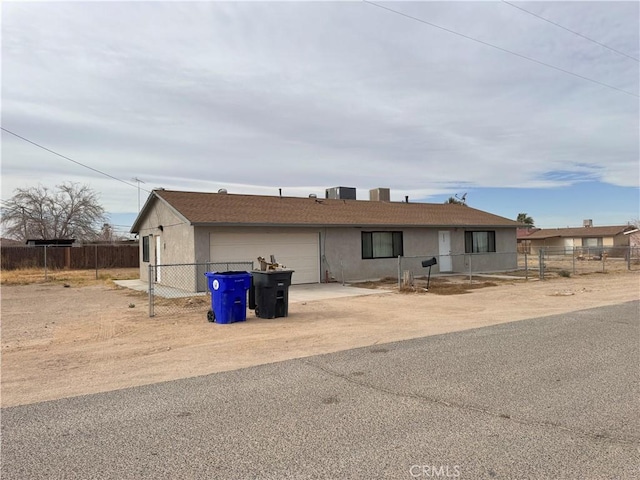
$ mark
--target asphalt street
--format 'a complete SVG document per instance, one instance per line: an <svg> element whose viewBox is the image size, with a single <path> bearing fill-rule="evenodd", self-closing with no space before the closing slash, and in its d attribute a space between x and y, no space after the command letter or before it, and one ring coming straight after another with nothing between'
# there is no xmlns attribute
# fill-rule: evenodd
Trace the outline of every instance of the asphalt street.
<svg viewBox="0 0 640 480"><path fill-rule="evenodd" d="M2 479L400 479L423 478L498 479L631 479L640 477L640 328L639 301L620 305L375 346L130 389L2 409Z"/></svg>

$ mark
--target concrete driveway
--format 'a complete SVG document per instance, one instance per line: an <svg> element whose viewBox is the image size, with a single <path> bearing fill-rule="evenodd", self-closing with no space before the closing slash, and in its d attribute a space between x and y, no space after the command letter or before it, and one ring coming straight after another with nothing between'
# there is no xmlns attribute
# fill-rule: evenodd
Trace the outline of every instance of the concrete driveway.
<svg viewBox="0 0 640 480"><path fill-rule="evenodd" d="M318 300L378 294L388 292L381 289L375 289L361 288L348 285L343 285L339 283L326 283L322 284L311 284L291 285L289 288L289 303L297 303ZM156 284L154 287L154 294L167 298L177 298L201 295L207 295L207 292L196 293ZM113 281L116 285L138 291L148 292L148 283L135 278L134 280L119 280Z"/></svg>

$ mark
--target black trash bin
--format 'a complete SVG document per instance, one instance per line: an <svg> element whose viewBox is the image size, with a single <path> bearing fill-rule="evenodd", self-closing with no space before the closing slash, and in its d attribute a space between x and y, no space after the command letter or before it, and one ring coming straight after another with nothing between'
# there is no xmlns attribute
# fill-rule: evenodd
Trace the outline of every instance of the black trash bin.
<svg viewBox="0 0 640 480"><path fill-rule="evenodd" d="M252 284L250 292L249 304L249 308L254 308L257 317L267 319L288 316L288 291L291 281L293 270L279 270L255 271L252 272Z"/></svg>

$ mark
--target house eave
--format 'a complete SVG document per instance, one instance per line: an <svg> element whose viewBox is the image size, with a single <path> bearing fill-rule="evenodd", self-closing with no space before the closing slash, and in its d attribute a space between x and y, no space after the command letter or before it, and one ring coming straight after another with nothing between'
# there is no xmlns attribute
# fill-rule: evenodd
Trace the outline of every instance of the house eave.
<svg viewBox="0 0 640 480"><path fill-rule="evenodd" d="M464 228L465 229L491 229L495 228L516 229L516 226L510 225L479 225L457 224L370 224L364 223L352 224L326 224L310 223L306 224L296 223L257 223L235 222L193 222L190 226L197 227L234 227L265 228L399 228L403 229L412 228L427 228L450 229Z"/></svg>

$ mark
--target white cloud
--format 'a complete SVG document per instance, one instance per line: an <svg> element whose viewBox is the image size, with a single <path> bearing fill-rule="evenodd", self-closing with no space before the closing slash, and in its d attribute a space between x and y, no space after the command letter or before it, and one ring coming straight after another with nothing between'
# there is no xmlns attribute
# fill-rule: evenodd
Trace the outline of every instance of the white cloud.
<svg viewBox="0 0 640 480"><path fill-rule="evenodd" d="M276 193L278 186L293 194L322 193L327 186L346 185L360 188L391 187L394 199L422 198L470 187L557 187L589 179L624 186L638 186L638 99L363 3L198 2L178 3L16 3L3 3L2 94L3 126L74 159L127 181L136 176L158 187L213 191L224 186L239 193ZM442 26L633 93L638 94L638 62L612 52L499 2L391 2L383 4ZM99 189L108 210L116 212L136 211L137 191L3 134L3 196L35 179L51 184L60 179L78 179ZM547 2L521 5L537 13L638 58L638 3Z"/></svg>

